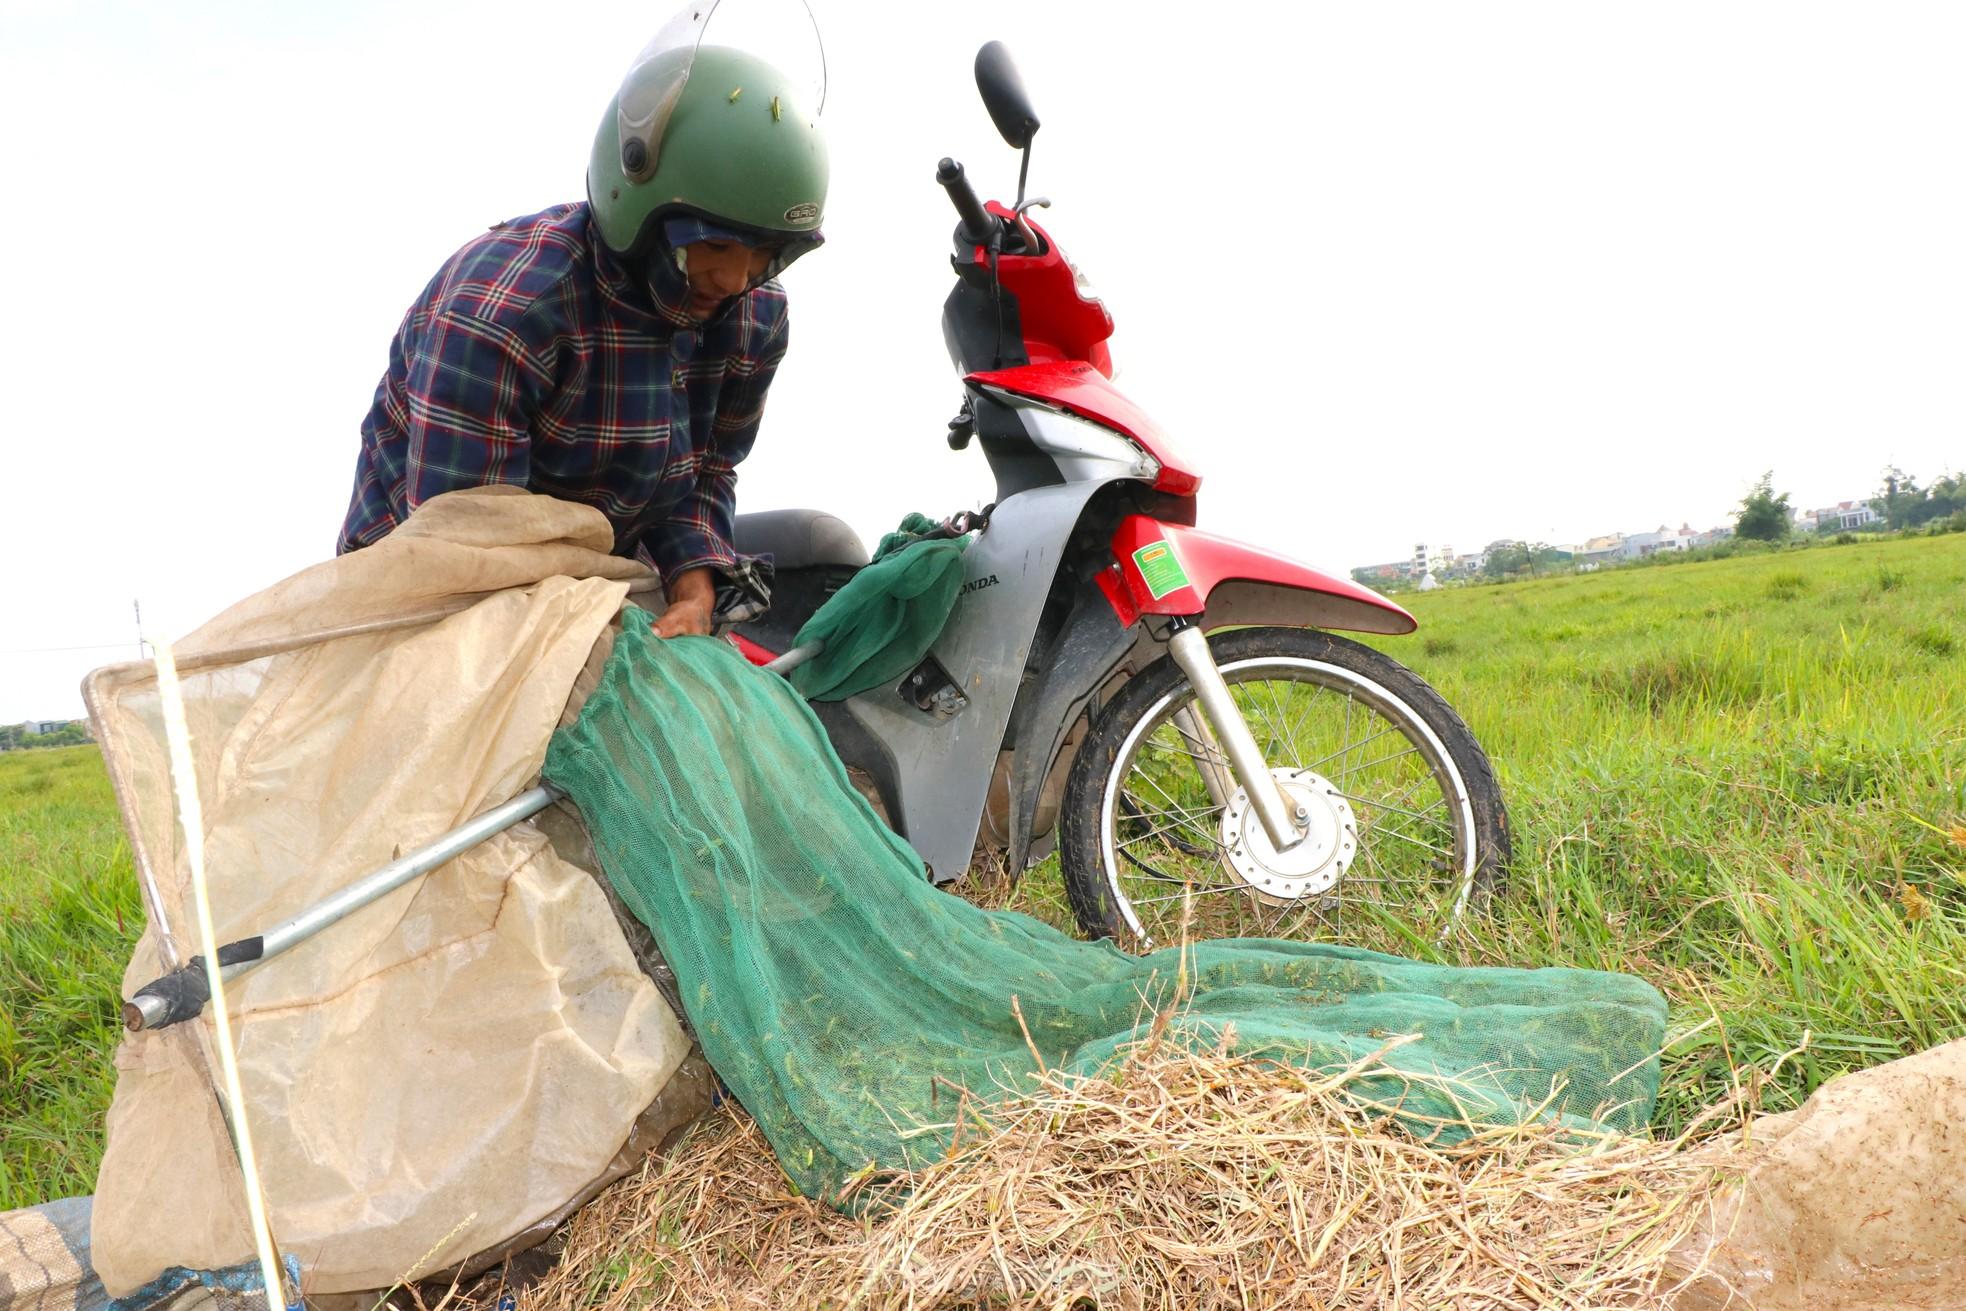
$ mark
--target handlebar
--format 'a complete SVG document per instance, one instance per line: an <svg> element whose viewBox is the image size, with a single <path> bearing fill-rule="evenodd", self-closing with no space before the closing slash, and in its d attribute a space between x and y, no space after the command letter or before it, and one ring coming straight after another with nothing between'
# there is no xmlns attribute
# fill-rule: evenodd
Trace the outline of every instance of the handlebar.
<svg viewBox="0 0 1966 1311"><path fill-rule="evenodd" d="M951 158L945 156L937 165L936 180L946 191L959 216L964 233L978 244L988 244L994 235L999 221L982 206L965 176L963 166Z"/></svg>

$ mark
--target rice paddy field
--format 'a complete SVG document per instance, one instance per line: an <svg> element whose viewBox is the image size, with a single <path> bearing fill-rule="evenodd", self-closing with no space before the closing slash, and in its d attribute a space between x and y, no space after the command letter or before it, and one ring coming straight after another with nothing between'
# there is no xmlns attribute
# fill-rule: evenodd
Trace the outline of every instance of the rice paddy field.
<svg viewBox="0 0 1966 1311"><path fill-rule="evenodd" d="M1461 712L1494 759L1514 821L1516 857L1506 894L1461 937L1423 950L1450 962L1589 967L1638 973L1665 990L1675 1008L1655 1129L1670 1137L1755 1071L1776 1071L1760 1094L1767 1110L1796 1104L1824 1080L1966 1033L1966 535L1879 541L1406 596L1421 632L1376 643L1427 677ZM113 1076L118 981L142 916L119 823L94 747L0 755L0 1210L90 1190ZM1011 903L1054 920L1064 916L1055 868L1042 867L1021 883Z"/></svg>

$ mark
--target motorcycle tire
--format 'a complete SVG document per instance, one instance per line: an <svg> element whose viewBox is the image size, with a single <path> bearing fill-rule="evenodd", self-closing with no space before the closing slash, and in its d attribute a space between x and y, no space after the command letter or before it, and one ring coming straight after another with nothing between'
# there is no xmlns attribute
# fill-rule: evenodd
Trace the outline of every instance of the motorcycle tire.
<svg viewBox="0 0 1966 1311"><path fill-rule="evenodd" d="M1280 854L1271 847L1195 705L1193 688L1166 654L1126 684L1094 717L1068 777L1060 818L1060 858L1068 900L1083 931L1141 951L1198 938L1259 937L1348 943L1397 951L1440 939L1501 888L1511 853L1508 816L1489 760L1461 718L1422 678L1396 661L1357 642L1308 629L1250 628L1211 636L1209 647L1286 798L1306 807L1308 837Z"/></svg>

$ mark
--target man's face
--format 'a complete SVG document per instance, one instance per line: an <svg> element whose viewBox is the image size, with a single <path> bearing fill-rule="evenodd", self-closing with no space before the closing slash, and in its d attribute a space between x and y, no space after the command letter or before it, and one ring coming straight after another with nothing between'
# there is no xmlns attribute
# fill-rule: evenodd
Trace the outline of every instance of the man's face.
<svg viewBox="0 0 1966 1311"><path fill-rule="evenodd" d="M699 321L710 319L728 298L742 294L764 275L771 262L772 251L727 241L708 240L688 244L682 248L688 285L686 312Z"/></svg>

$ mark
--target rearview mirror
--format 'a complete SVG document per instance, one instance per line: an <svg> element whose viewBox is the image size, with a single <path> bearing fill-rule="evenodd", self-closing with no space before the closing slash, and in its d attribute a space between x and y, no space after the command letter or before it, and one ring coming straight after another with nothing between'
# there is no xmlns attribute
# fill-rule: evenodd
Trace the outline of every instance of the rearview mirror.
<svg viewBox="0 0 1966 1311"><path fill-rule="evenodd" d="M1009 146L1021 150L1027 148L1040 124L1007 49L1001 42L993 40L983 45L975 58L975 76L980 94L995 126Z"/></svg>

